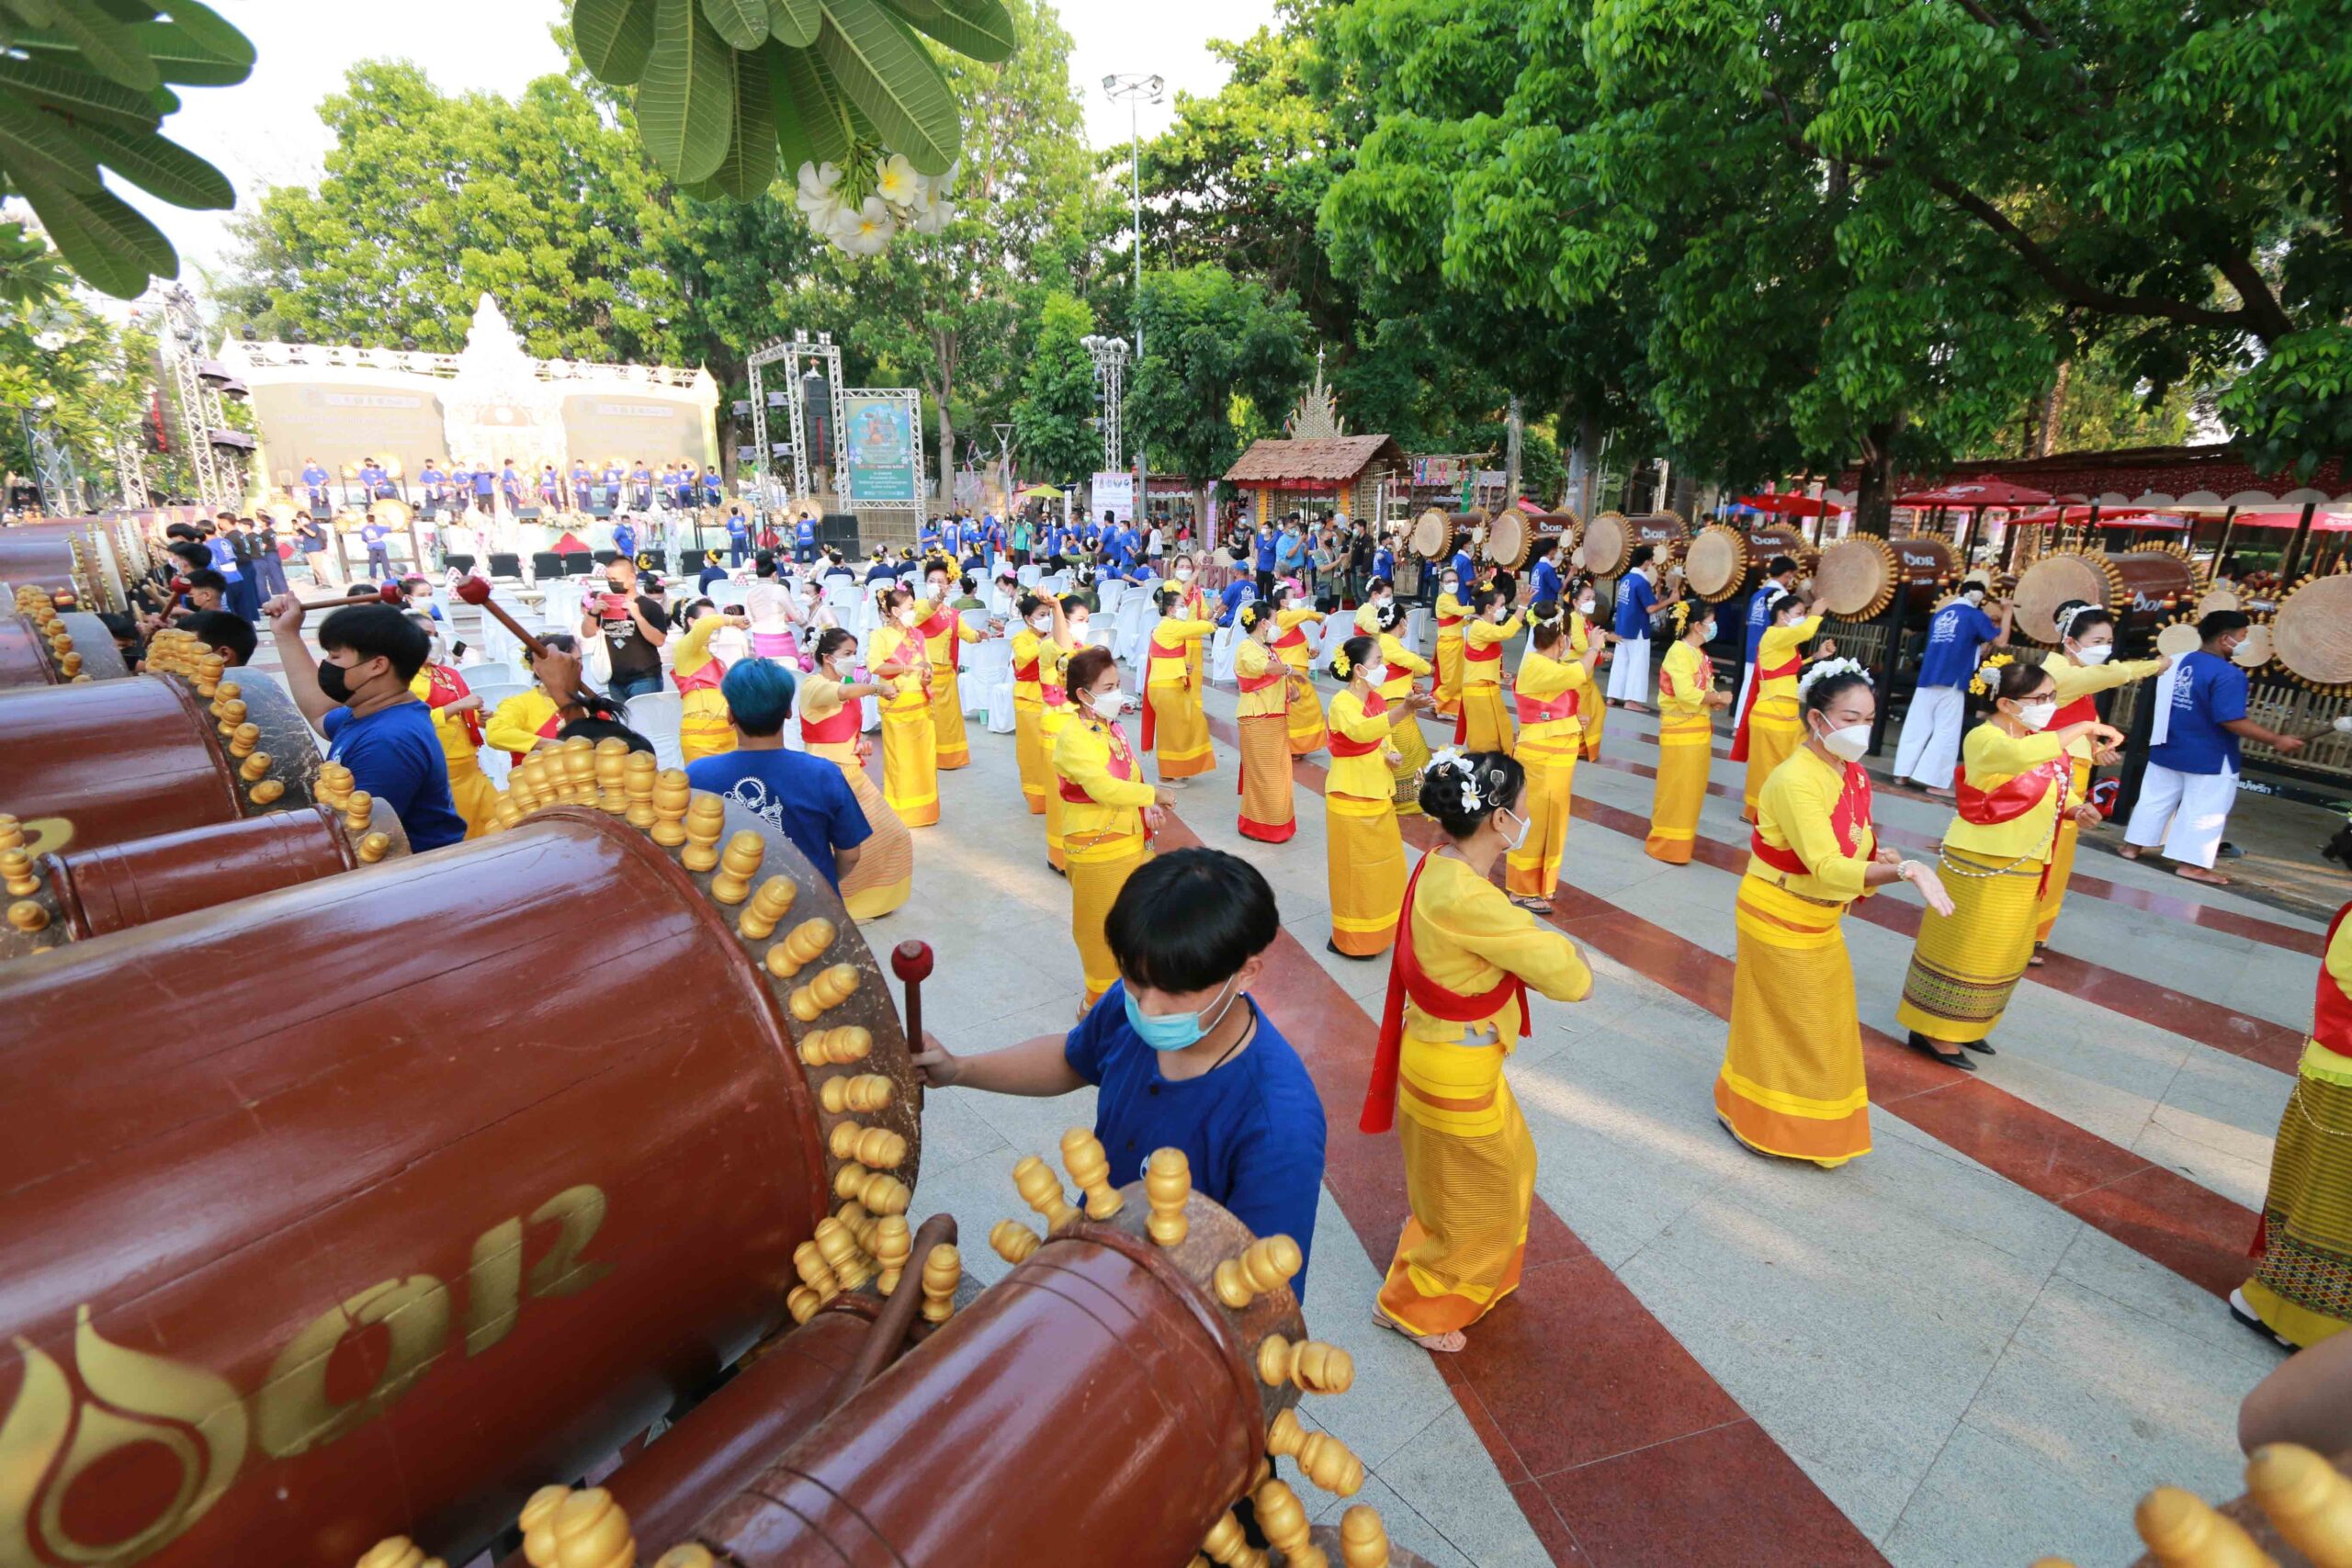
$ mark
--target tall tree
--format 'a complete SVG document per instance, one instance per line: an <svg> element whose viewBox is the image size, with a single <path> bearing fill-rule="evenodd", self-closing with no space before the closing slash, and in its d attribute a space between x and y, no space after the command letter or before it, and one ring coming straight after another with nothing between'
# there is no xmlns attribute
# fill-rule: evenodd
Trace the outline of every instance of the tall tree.
<svg viewBox="0 0 2352 1568"><path fill-rule="evenodd" d="M28 415L55 434L81 473L103 491L110 488L117 438L138 432L152 387L153 339L134 313L126 319L93 309L85 298L71 288L56 253L36 241L18 241L5 261L9 284L0 290L0 468L25 474L35 470L23 417Z"/></svg>
<svg viewBox="0 0 2352 1568"><path fill-rule="evenodd" d="M1215 487L1250 439L1275 429L1311 370L1310 323L1293 300L1212 265L1204 264L1178 271L1146 273L1137 309L1148 353L1133 370L1125 409L1130 442L1144 441L1154 470L1189 475L1198 496L1197 516L1209 519Z"/></svg>
<svg viewBox="0 0 2352 1568"><path fill-rule="evenodd" d="M1058 482L1082 478L1092 471L1102 451L1100 436L1092 423L1097 401L1091 356L1081 340L1094 329L1093 314L1075 298L1057 291L1046 299L1035 345L1028 357L1021 399L1012 407L1012 420L1022 468Z"/></svg>

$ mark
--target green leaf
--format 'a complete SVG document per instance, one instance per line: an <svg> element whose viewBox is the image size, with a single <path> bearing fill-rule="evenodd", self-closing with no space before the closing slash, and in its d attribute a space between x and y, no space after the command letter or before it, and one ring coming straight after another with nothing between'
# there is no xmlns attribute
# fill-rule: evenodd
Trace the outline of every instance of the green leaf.
<svg viewBox="0 0 2352 1568"><path fill-rule="evenodd" d="M855 136L846 103L821 59L810 51L783 51L782 69L774 79L778 95L788 93L797 109L809 152L804 160L846 164L853 152ZM797 164L791 168L797 179Z"/></svg>
<svg viewBox="0 0 2352 1568"><path fill-rule="evenodd" d="M130 30L141 39L164 82L204 86L234 85L246 80L253 72L253 52L249 47L241 51L244 58L217 53L198 36L175 22L152 22L135 25Z"/></svg>
<svg viewBox="0 0 2352 1568"><path fill-rule="evenodd" d="M735 85L732 101L734 121L728 152L711 180L728 194L747 202L763 194L776 175L777 141L768 118L771 108L766 56L763 50L734 51Z"/></svg>
<svg viewBox="0 0 2352 1568"><path fill-rule="evenodd" d="M228 178L205 160L174 141L152 132L133 133L95 124L75 128L78 138L99 153L102 163L141 188L176 207L194 209L225 209L234 206L235 193Z"/></svg>
<svg viewBox="0 0 2352 1568"><path fill-rule="evenodd" d="M821 26L822 15L820 0L766 0L771 35L777 41L794 49L808 49L815 44Z"/></svg>
<svg viewBox="0 0 2352 1568"><path fill-rule="evenodd" d="M178 261L168 242L140 215L105 192L76 194L17 170L11 176L34 209L49 237L77 275L101 291L120 299L134 299L146 288L150 276L176 276Z"/></svg>
<svg viewBox="0 0 2352 1568"><path fill-rule="evenodd" d="M56 21L56 0L5 0L5 9L13 13L24 26L38 28L52 28Z"/></svg>
<svg viewBox="0 0 2352 1568"><path fill-rule="evenodd" d="M866 116L888 146L904 154L919 172L940 175L953 165L960 148L960 115L943 73L905 24L872 0L822 0L827 20L817 48L850 102Z"/></svg>
<svg viewBox="0 0 2352 1568"><path fill-rule="evenodd" d="M109 80L142 92L160 84L157 67L134 28L109 16L92 0L55 0L55 30L78 47L88 64Z"/></svg>
<svg viewBox="0 0 2352 1568"><path fill-rule="evenodd" d="M702 0L703 13L712 27L731 48L739 51L757 50L768 36L769 23L765 0Z"/></svg>
<svg viewBox="0 0 2352 1568"><path fill-rule="evenodd" d="M695 0L657 0L655 42L635 100L641 135L657 166L681 184L710 179L727 154L732 128L734 75L727 45L701 20Z"/></svg>
<svg viewBox="0 0 2352 1568"><path fill-rule="evenodd" d="M642 78L654 40L655 0L578 0L572 14L573 39L587 67L594 77L611 85L636 85Z"/></svg>
<svg viewBox="0 0 2352 1568"><path fill-rule="evenodd" d="M242 64L249 68L256 62L256 50L246 35L199 0L170 0L167 9L170 23L191 46L227 64Z"/></svg>
<svg viewBox="0 0 2352 1568"><path fill-rule="evenodd" d="M79 119L98 118L128 128L152 130L160 124L161 115L146 96L87 72L44 58L19 60L0 54L0 86L17 89L38 105L57 108Z"/></svg>
<svg viewBox="0 0 2352 1568"><path fill-rule="evenodd" d="M0 163L13 174L30 173L67 191L90 192L100 188L96 158L74 136L66 122L51 114L27 106L19 99L0 96Z"/></svg>
<svg viewBox="0 0 2352 1568"><path fill-rule="evenodd" d="M932 16L922 15L902 0L893 0L896 7L914 28L965 56L983 62L997 63L1009 59L1017 44L1012 19L1000 0L956 0L953 6L939 6Z"/></svg>
<svg viewBox="0 0 2352 1568"><path fill-rule="evenodd" d="M788 180L797 180L801 164L820 161L801 101L795 96L791 83L791 58L802 52L772 41L764 51L770 109L782 175Z"/></svg>

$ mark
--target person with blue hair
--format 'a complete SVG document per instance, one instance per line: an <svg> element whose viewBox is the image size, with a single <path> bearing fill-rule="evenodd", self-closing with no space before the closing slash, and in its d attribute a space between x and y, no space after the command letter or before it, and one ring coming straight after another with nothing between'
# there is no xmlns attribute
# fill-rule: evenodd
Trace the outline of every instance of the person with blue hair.
<svg viewBox="0 0 2352 1568"><path fill-rule="evenodd" d="M839 767L825 759L785 749L783 732L794 708L795 680L782 666L764 659L747 659L729 668L719 685L738 737L736 750L691 761L686 770L693 789L712 792L743 806L783 832L838 892L842 878L854 869L872 829Z"/></svg>

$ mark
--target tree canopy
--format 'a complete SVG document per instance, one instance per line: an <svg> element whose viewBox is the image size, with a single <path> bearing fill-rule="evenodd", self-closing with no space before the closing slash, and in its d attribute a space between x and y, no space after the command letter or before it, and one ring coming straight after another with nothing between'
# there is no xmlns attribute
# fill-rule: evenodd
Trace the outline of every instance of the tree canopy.
<svg viewBox="0 0 2352 1568"><path fill-rule="evenodd" d="M1095 470L1103 448L1094 420L1097 405L1092 359L1082 340L1095 330L1093 316L1084 304L1068 293L1055 292L1046 297L1034 348L1028 356L1022 394L1012 410L1015 439L1022 464L1029 471L1059 482L1087 475Z"/></svg>
<svg viewBox="0 0 2352 1568"><path fill-rule="evenodd" d="M1126 417L1132 438L1145 442L1152 470L1187 475L1204 491L1229 468L1248 439L1272 432L1311 372L1310 325L1293 299L1209 263L1180 270L1146 273L1136 314L1146 340L1146 356L1130 372Z"/></svg>

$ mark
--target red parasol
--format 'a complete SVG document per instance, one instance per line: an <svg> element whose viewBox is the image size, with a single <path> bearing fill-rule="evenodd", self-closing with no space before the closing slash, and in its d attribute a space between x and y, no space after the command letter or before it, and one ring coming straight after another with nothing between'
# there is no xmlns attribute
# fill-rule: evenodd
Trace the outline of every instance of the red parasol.
<svg viewBox="0 0 2352 1568"><path fill-rule="evenodd" d="M1737 504L1756 511L1786 516L1807 517L1826 516L1843 510L1826 502L1797 492L1764 492L1738 497Z"/></svg>
<svg viewBox="0 0 2352 1568"><path fill-rule="evenodd" d="M2293 530L2300 526L2302 513L2299 509L2275 512L2237 513L2231 520L2234 526ZM2314 511L2312 521L2312 532L2352 532L2352 514Z"/></svg>
<svg viewBox="0 0 2352 1568"><path fill-rule="evenodd" d="M1981 476L1976 479L1901 496L1892 504L1907 507L2013 508L2045 506L2055 499L2051 493L2012 483L1994 476Z"/></svg>

